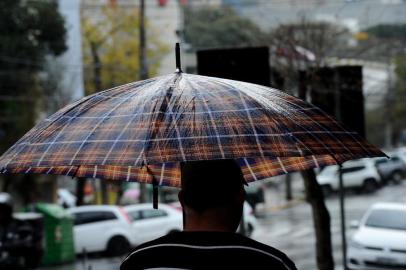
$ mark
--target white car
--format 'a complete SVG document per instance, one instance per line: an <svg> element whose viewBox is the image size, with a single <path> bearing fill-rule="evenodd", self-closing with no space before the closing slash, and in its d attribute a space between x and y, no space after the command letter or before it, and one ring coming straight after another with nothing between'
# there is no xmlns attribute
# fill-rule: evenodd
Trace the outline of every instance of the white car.
<svg viewBox="0 0 406 270"><path fill-rule="evenodd" d="M138 204L126 206L124 208L131 220L132 226L131 224L134 243L137 245L147 242L172 232L181 231L183 227L183 221L182 212L171 206L160 203L159 202L158 209L153 209L152 203L147 203L143 204Z"/></svg>
<svg viewBox="0 0 406 270"><path fill-rule="evenodd" d="M68 208L76 206L76 202L77 200L76 196L71 193L68 189L60 188L57 191L57 201L59 205L65 208Z"/></svg>
<svg viewBox="0 0 406 270"><path fill-rule="evenodd" d="M358 160L354 160L343 163L342 168L343 186L348 189L349 188L360 190L368 193L375 191L380 184L381 180L380 176L372 159L360 159ZM339 179L338 168L337 164L332 166L328 166L321 171L317 176L317 180L326 195L330 194L333 191L337 191L339 188Z"/></svg>
<svg viewBox="0 0 406 270"><path fill-rule="evenodd" d="M253 234L257 227L258 223L256 217L254 216L254 212L252 207L250 206L248 202L245 201L244 204L243 215L244 219L245 229L246 230L245 235L249 237ZM239 226L238 231L241 231L241 229Z"/></svg>
<svg viewBox="0 0 406 270"><path fill-rule="evenodd" d="M397 153L400 158L406 163L406 147L402 147L400 148L399 148L394 152Z"/></svg>
<svg viewBox="0 0 406 270"><path fill-rule="evenodd" d="M406 204L394 203L377 203L372 206L363 217L358 228L349 244L347 262L350 269L376 269L406 269Z"/></svg>
<svg viewBox="0 0 406 270"><path fill-rule="evenodd" d="M108 255L114 256L123 254L129 251L131 247L135 245L134 237L132 231L132 223L128 215L122 207L107 205L90 205L70 208L68 211L72 216L74 220L74 229L75 253L106 251Z"/></svg>

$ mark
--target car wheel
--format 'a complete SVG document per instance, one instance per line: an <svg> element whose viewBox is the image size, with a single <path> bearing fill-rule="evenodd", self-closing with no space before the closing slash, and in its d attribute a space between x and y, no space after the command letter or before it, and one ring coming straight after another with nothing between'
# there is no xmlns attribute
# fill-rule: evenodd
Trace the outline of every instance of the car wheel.
<svg viewBox="0 0 406 270"><path fill-rule="evenodd" d="M375 191L377 189L378 185L375 179L367 179L363 182L362 189L365 193L371 193Z"/></svg>
<svg viewBox="0 0 406 270"><path fill-rule="evenodd" d="M107 245L106 252L108 256L119 256L129 252L129 251L131 247L129 242L125 237L121 236L114 236L109 240Z"/></svg>
<svg viewBox="0 0 406 270"><path fill-rule="evenodd" d="M400 184L400 183L403 179L403 175L400 171L396 171L392 174L391 179L392 180L394 184Z"/></svg>
<svg viewBox="0 0 406 270"><path fill-rule="evenodd" d="M179 232L181 231L177 229L173 229L171 230L166 234L168 235Z"/></svg>
<svg viewBox="0 0 406 270"><path fill-rule="evenodd" d="M325 196L323 197L329 197L333 192L333 190L331 186L329 185L322 185L321 187L323 195Z"/></svg>

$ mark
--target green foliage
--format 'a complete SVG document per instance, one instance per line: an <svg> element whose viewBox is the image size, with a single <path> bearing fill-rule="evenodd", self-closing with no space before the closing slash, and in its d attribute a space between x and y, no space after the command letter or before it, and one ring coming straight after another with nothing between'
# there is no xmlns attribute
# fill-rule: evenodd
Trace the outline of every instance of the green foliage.
<svg viewBox="0 0 406 270"><path fill-rule="evenodd" d="M39 83L38 72L42 70L47 55L59 55L66 50L65 40L66 34L63 17L58 13L56 1L34 1L12 0L1 0L0 5L0 130L4 137L0 140L0 152L8 147L27 131L34 124L37 114L37 104L42 95L42 90Z"/></svg>
<svg viewBox="0 0 406 270"><path fill-rule="evenodd" d="M233 47L256 46L263 45L266 43L267 35L259 29L257 25L248 19L241 17L232 9L227 7L221 8L211 8L207 7L196 10L185 8L185 26L184 33L186 42L190 44L194 50L210 48Z"/></svg>
<svg viewBox="0 0 406 270"><path fill-rule="evenodd" d="M380 24L366 29L366 32L374 36L383 39L385 39L406 40L406 24Z"/></svg>
<svg viewBox="0 0 406 270"><path fill-rule="evenodd" d="M63 18L59 15L56 2L52 1L33 1L11 0L0 1L0 49L2 64L1 69L18 68L24 68L34 70L40 70L46 54L51 54L58 55L62 53L66 50L65 40L66 32Z"/></svg>
<svg viewBox="0 0 406 270"><path fill-rule="evenodd" d="M395 60L396 66L395 72L397 78L395 87L394 108L394 117L396 126L396 130L398 134L403 130L406 129L406 105L405 107L406 101L406 54L398 56Z"/></svg>
<svg viewBox="0 0 406 270"><path fill-rule="evenodd" d="M106 89L133 81L139 80L140 67L139 58L139 25L138 10L133 8L127 9L107 7L107 6L98 11L96 17L94 12L91 14L82 14L83 55L84 54L85 73L84 71L86 93L89 94L101 90ZM149 28L147 23L147 40L148 44L147 53L147 59L149 66L149 76L155 76L160 64L159 59L168 52L168 47L162 44L154 30ZM95 59L96 54L98 59Z"/></svg>

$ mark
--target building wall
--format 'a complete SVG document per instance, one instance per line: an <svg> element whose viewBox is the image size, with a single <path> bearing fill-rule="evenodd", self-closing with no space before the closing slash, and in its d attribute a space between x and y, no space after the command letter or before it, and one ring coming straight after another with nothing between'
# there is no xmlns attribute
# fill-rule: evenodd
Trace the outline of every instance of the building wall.
<svg viewBox="0 0 406 270"><path fill-rule="evenodd" d="M65 19L65 23L67 31L67 51L61 56L57 60L63 69L62 84L65 92L69 93L72 101L79 99L84 96L83 70L81 38L80 21L80 0L58 0L59 6L59 10Z"/></svg>

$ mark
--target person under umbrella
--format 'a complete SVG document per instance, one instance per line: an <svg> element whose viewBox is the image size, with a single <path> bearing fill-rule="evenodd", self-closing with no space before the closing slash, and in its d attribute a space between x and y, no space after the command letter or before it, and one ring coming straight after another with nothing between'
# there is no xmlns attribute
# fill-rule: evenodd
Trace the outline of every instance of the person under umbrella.
<svg viewBox="0 0 406 270"><path fill-rule="evenodd" d="M93 94L62 109L34 127L0 157L0 173L49 174L149 183L153 185L154 208L158 207L158 186L181 187L181 164L196 161L227 159L236 160L247 183L287 173L343 163L348 160L369 157L386 156L383 152L353 131L347 129L320 109L304 101L272 88L236 81L183 73L180 67L179 46L177 46L177 68L175 73L127 84ZM207 185L217 189L217 177L206 177Z"/></svg>
<svg viewBox="0 0 406 270"><path fill-rule="evenodd" d="M181 164L181 177L182 185L179 194L179 199L182 205L184 214L184 231L176 232L140 245L125 258L121 266L120 270L153 269L262 269L260 268L291 270L296 269L295 265L285 254L278 250L236 233L242 214L245 197L244 184L246 184L241 168L233 159L187 162ZM210 185L211 181L215 182L215 185Z"/></svg>

